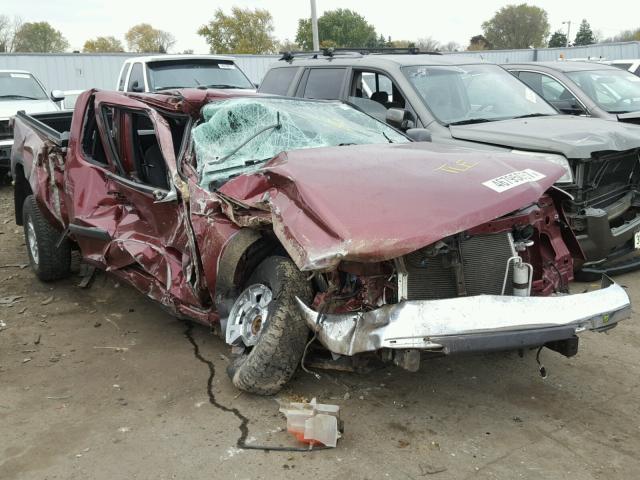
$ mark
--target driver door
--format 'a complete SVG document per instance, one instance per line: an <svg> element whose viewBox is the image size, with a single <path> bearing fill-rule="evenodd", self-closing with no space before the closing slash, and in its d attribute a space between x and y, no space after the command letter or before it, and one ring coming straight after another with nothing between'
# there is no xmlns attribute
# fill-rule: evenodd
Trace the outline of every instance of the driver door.
<svg viewBox="0 0 640 480"><path fill-rule="evenodd" d="M69 169L67 175L72 187L69 200L76 208L70 221L70 231L76 239L86 260L122 277L150 296L166 304L177 301L195 306L201 306L201 296L191 279L196 276L192 259L195 252L190 250L186 221L185 207L178 197L172 180L176 171L176 157L171 131L165 119L144 103L118 95L116 102L108 92L97 92L87 115L95 115L96 136L92 141L101 143L105 163L97 165L88 159L83 167ZM86 183L87 171L96 179Z"/></svg>

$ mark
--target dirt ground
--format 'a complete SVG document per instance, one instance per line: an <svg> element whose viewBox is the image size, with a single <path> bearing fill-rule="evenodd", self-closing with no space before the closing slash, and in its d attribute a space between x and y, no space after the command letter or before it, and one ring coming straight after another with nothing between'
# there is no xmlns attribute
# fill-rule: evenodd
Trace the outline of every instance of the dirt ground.
<svg viewBox="0 0 640 480"><path fill-rule="evenodd" d="M232 387L225 373L228 351L226 344L201 326L188 327L139 294L105 275L98 275L90 289L79 289L77 277L54 284L41 284L28 269L22 229L13 222L12 189L5 186L0 189L0 479L226 479L317 478L328 479L494 479L637 479L640 468L640 328L637 314L608 334L584 334L579 354L571 360L545 349L541 357L550 375L544 380L538 373L534 353L521 358L513 353L428 360L415 375L393 367L365 375L321 372L320 380L300 371L286 390L272 399L241 394ZM278 412L279 402L311 397L341 406L346 432L336 449L301 453L252 451L235 448L245 418L248 441L258 444L295 445L283 429L285 421ZM634 298L640 298L640 273L618 278ZM214 400L211 404L206 385L211 373Z"/></svg>

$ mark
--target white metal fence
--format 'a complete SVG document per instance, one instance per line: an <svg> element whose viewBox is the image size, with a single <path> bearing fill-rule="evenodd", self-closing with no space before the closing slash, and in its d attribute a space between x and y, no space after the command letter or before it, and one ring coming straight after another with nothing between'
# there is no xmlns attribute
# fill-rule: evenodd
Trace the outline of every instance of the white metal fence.
<svg viewBox="0 0 640 480"><path fill-rule="evenodd" d="M20 69L32 72L42 81L48 90L54 89L67 90L95 88L106 89L114 89L120 69L124 60L138 55L129 53L113 54L74 54L0 54L0 69ZM621 43L599 44L582 47L516 50L493 50L474 52L458 52L454 55L481 58L486 61L497 63L508 63L557 60L561 55L568 59L575 58L603 58L608 60L640 58L640 42L625 42ZM234 55L236 62L254 83L259 83L272 63L277 61L279 55Z"/></svg>

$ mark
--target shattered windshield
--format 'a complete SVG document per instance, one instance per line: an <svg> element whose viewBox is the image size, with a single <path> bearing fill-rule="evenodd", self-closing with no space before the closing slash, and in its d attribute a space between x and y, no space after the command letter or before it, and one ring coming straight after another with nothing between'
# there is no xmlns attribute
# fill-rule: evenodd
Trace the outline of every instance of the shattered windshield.
<svg viewBox="0 0 640 480"><path fill-rule="evenodd" d="M534 116L553 115L558 113L546 101L511 74L496 65L476 64L478 65L446 66L415 66L402 68L404 73L435 117L442 123L448 125L476 123Z"/></svg>
<svg viewBox="0 0 640 480"><path fill-rule="evenodd" d="M11 72L0 72L0 101L21 100L40 100L49 98L33 77L29 73Z"/></svg>
<svg viewBox="0 0 640 480"><path fill-rule="evenodd" d="M594 70L592 71L580 71L568 72L567 74L596 104L609 113L623 113L640 111L640 78L627 71L617 70Z"/></svg>
<svg viewBox="0 0 640 480"><path fill-rule="evenodd" d="M255 88L241 70L237 68L233 61L200 59L166 60L147 63L151 91L158 91L177 88L228 88L251 89Z"/></svg>
<svg viewBox="0 0 640 480"><path fill-rule="evenodd" d="M193 143L201 185L205 188L216 188L233 176L257 169L266 161L284 151L299 149L360 144L407 143L408 139L390 127L343 103L271 98L237 98L207 104L202 110L202 122L192 130Z"/></svg>

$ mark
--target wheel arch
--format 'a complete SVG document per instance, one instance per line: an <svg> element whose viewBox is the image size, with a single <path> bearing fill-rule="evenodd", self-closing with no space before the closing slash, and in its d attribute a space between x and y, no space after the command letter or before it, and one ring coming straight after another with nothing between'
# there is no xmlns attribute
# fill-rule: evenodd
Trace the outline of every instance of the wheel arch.
<svg viewBox="0 0 640 480"><path fill-rule="evenodd" d="M260 231L248 228L242 228L226 244L219 259L217 268L214 299L217 312L223 319L227 317L243 285L257 266L266 258L276 252L288 256L273 234L268 231Z"/></svg>

